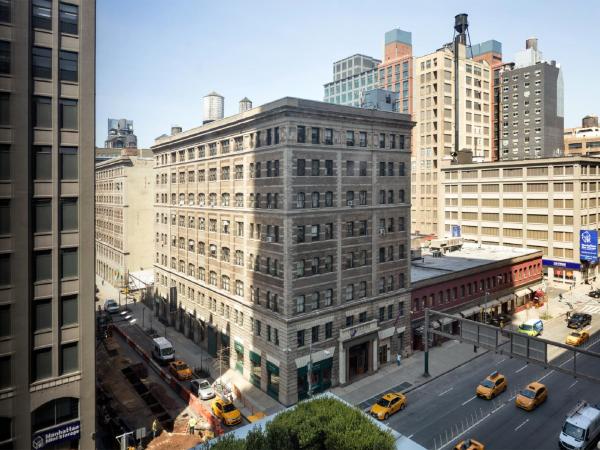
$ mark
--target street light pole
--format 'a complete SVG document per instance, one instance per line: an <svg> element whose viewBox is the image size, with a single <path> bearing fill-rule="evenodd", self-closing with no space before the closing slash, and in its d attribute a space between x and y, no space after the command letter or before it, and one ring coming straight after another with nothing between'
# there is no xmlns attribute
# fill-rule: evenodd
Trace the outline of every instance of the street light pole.
<svg viewBox="0 0 600 450"><path fill-rule="evenodd" d="M428 334L429 326L429 308L425 309L424 333L424 372L423 377L430 377L429 370L429 332Z"/></svg>

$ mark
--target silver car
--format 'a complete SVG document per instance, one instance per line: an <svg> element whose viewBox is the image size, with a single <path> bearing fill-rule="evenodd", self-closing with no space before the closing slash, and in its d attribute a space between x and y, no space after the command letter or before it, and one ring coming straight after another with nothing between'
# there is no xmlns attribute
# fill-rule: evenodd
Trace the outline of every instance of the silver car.
<svg viewBox="0 0 600 450"><path fill-rule="evenodd" d="M104 303L104 310L109 313L115 313L119 312L119 306L115 300L113 299L107 299Z"/></svg>
<svg viewBox="0 0 600 450"><path fill-rule="evenodd" d="M191 389L193 393L203 400L207 400L215 397L215 393L211 385L208 380L204 379L195 379L191 381Z"/></svg>

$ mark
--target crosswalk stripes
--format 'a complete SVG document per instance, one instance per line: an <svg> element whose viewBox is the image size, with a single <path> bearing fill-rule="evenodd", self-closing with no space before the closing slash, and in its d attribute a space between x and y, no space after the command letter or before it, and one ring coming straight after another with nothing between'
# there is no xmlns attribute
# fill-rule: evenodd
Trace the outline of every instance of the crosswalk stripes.
<svg viewBox="0 0 600 450"><path fill-rule="evenodd" d="M591 305L589 304L577 309L579 309L581 312L593 314L600 314L600 305Z"/></svg>

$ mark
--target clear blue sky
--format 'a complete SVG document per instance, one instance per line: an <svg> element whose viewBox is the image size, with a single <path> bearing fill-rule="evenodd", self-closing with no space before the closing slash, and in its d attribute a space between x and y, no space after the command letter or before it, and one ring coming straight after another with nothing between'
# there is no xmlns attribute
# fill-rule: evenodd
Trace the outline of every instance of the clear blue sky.
<svg viewBox="0 0 600 450"><path fill-rule="evenodd" d="M467 1L432 1L426 2L399 0L371 2L357 0L251 1L158 0L98 0L97 6L97 145L103 145L108 117L133 119L140 146L149 147L157 136L169 132L171 125L177 124L186 129L202 124L202 96L214 89L225 97L225 115L237 113L239 99L248 96L255 106L285 96L322 100L323 84L332 79L332 62L355 53L382 58L384 32L396 27L413 32L413 55L427 54L452 39L454 14L465 12L469 14L472 44L493 38L503 43L504 60L512 60L515 52L523 48L527 37L536 36L545 59L554 59L562 64L565 84L565 126L576 126L585 114L600 114L600 55L597 32L600 19L600 2L596 0L574 1L543 0Z"/></svg>

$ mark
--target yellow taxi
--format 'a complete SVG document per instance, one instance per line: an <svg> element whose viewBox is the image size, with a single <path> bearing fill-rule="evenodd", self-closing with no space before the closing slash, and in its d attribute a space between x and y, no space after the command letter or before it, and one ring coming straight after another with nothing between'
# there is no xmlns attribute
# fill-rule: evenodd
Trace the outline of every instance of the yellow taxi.
<svg viewBox="0 0 600 450"><path fill-rule="evenodd" d="M532 382L524 389L519 392L515 398L515 402L516 406L528 411L533 410L547 399L547 390L546 386L538 382Z"/></svg>
<svg viewBox="0 0 600 450"><path fill-rule="evenodd" d="M574 331L569 334L566 339L565 343L569 345L576 346L582 345L584 343L589 340L589 333L585 331Z"/></svg>
<svg viewBox="0 0 600 450"><path fill-rule="evenodd" d="M487 377L477 386L476 393L477 396L488 400L493 398L503 392L507 389L507 382L505 376L495 371Z"/></svg>
<svg viewBox="0 0 600 450"><path fill-rule="evenodd" d="M175 360L169 364L169 371L179 380L188 380L192 378L192 372L188 365L184 361L180 360Z"/></svg>
<svg viewBox="0 0 600 450"><path fill-rule="evenodd" d="M454 450L485 450L485 446L480 442L473 439L468 439L458 443L454 448Z"/></svg>
<svg viewBox="0 0 600 450"><path fill-rule="evenodd" d="M389 416L406 407L406 397L401 393L393 393L387 393L374 404L372 406L369 413L374 417L380 420L387 420Z"/></svg>
<svg viewBox="0 0 600 450"><path fill-rule="evenodd" d="M220 419L227 425L235 425L241 423L242 420L240 411L237 409L233 403L226 399L220 398L216 398L211 404L211 408L213 413L216 417Z"/></svg>

